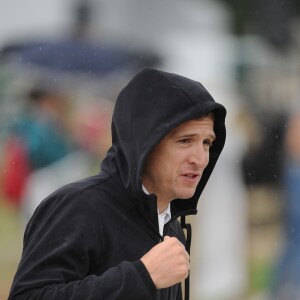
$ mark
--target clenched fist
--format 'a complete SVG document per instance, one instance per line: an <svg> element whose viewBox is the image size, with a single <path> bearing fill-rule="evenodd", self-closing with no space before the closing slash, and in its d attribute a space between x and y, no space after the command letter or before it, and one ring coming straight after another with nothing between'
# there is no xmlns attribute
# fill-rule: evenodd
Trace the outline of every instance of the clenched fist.
<svg viewBox="0 0 300 300"><path fill-rule="evenodd" d="M185 279L188 275L190 267L189 260L189 255L185 249L183 245L178 239L174 237L170 237L166 236L163 241L155 246L141 258L141 260L145 266L149 273L155 285L158 289L162 288L166 288L180 282Z"/></svg>

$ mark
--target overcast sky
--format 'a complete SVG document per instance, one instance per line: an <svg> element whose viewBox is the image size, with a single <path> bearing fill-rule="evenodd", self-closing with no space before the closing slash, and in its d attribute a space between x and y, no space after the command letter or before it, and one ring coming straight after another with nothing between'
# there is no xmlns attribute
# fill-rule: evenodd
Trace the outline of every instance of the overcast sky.
<svg viewBox="0 0 300 300"><path fill-rule="evenodd" d="M0 44L1 48L5 44L16 40L23 39L34 36L41 37L47 35L54 35L62 33L62 28L69 28L71 20L71 13L67 12L70 6L70 0L52 0L48 1L32 0L0 0Z"/></svg>

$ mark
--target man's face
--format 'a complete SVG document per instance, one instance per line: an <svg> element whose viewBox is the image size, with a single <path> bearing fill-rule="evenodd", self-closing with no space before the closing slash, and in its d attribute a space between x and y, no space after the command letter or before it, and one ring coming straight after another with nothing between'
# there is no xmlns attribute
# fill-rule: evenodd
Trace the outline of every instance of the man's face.
<svg viewBox="0 0 300 300"><path fill-rule="evenodd" d="M158 207L160 211L166 208L169 202L175 199L187 199L193 196L205 168L209 161L209 150L215 137L213 127L214 123L212 118L210 116L199 119L188 121L175 128L158 144L150 154L146 161L142 179L143 184L149 193L153 193L157 195L158 203Z"/></svg>

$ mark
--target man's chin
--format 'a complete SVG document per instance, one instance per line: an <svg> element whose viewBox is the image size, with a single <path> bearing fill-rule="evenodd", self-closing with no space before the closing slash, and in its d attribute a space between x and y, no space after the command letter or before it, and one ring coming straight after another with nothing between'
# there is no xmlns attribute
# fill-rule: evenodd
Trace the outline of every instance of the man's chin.
<svg viewBox="0 0 300 300"><path fill-rule="evenodd" d="M177 199L190 199L195 194L195 190L188 190L186 191L180 191L177 195Z"/></svg>

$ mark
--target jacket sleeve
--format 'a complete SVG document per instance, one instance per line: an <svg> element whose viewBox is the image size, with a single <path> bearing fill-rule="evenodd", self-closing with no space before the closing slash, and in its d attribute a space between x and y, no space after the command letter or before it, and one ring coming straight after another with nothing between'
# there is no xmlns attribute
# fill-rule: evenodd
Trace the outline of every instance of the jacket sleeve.
<svg viewBox="0 0 300 300"><path fill-rule="evenodd" d="M22 257L14 279L8 300L14 299L19 300L47 300L51 299L60 300L97 300L102 299L111 300L120 299L124 300L128 299L135 300L150 299L157 290L149 274L140 260L134 262L124 261L117 265L106 270L101 275L95 275L95 266L99 266L103 247L99 238L99 230L93 210L86 201L81 200L79 195L75 197L66 193L62 195L52 196L39 206L26 228L24 239L24 245Z"/></svg>

